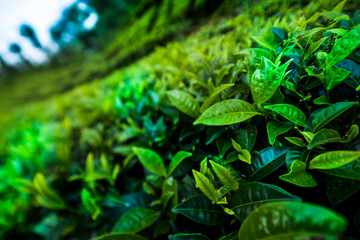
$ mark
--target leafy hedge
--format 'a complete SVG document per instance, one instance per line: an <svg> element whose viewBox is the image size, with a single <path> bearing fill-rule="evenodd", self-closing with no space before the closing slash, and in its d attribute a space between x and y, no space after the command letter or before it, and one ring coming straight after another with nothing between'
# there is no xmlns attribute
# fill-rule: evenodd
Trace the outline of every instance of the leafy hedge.
<svg viewBox="0 0 360 240"><path fill-rule="evenodd" d="M0 182L1 205L0 214L1 235L5 239L183 239L336 239L355 239L360 234L359 183L359 83L360 79L358 54L360 29L356 2L319 2L279 1L261 1L243 8L237 17L202 29L184 41L171 43L136 63L109 76L104 80L81 86L69 93L42 104L30 105L17 122L11 127L0 145L1 177L4 181Z"/></svg>

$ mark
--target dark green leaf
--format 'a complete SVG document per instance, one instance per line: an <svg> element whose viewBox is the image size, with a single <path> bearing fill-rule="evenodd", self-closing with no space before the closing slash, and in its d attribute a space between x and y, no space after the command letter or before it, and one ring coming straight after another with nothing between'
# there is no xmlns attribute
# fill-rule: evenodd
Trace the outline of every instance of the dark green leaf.
<svg viewBox="0 0 360 240"><path fill-rule="evenodd" d="M257 136L257 129L255 125L250 125L245 128L242 128L238 129L237 134L237 139L242 149L245 149L249 151L250 152L252 151L253 147L255 144Z"/></svg>
<svg viewBox="0 0 360 240"><path fill-rule="evenodd" d="M315 132L319 130L326 125L331 121L344 112L348 109L358 103L356 102L339 102L325 108L318 112L312 122L313 132Z"/></svg>
<svg viewBox="0 0 360 240"><path fill-rule="evenodd" d="M307 147L309 150L313 148L326 143L341 142L342 139L341 138L340 134L337 130L329 129L322 129L316 133L311 141Z"/></svg>
<svg viewBox="0 0 360 240"><path fill-rule="evenodd" d="M331 103L329 103L328 98L326 95L322 95L324 96L321 96L317 98L312 102L317 105L322 105L326 104L327 105L331 105Z"/></svg>
<svg viewBox="0 0 360 240"><path fill-rule="evenodd" d="M192 197L181 203L172 210L173 212L181 214L197 222L204 224L213 226L222 224L225 220L226 215L219 205L213 204L208 198L203 195L198 195Z"/></svg>
<svg viewBox="0 0 360 240"><path fill-rule="evenodd" d="M247 166L245 170L249 176L249 180L256 181L260 180L277 169L278 168L285 162L285 160L282 156L287 152L288 148L286 147L271 147L263 150L256 154L252 159L252 164Z"/></svg>
<svg viewBox="0 0 360 240"><path fill-rule="evenodd" d="M313 237L320 237L320 239L336 239L346 228L347 223L346 219L334 212L325 208L306 203L294 202L274 202L261 206L253 211L245 220L240 229L238 234L239 240L256 240L275 239L279 240L296 239L310 239Z"/></svg>
<svg viewBox="0 0 360 240"><path fill-rule="evenodd" d="M118 233L113 233L111 234L106 234L96 238L95 240L129 240L148 240L148 238L142 237L144 236L130 234Z"/></svg>
<svg viewBox="0 0 360 240"><path fill-rule="evenodd" d="M100 208L97 204L95 199L91 196L90 192L85 188L83 188L81 194L81 196L82 202L84 206L90 213L93 220L96 220L100 213L101 213L101 209Z"/></svg>
<svg viewBox="0 0 360 240"><path fill-rule="evenodd" d="M169 240L210 240L209 238L204 235L200 233L178 233L174 235L169 235Z"/></svg>
<svg viewBox="0 0 360 240"><path fill-rule="evenodd" d="M326 182L326 191L327 197L331 205L333 206L342 202L356 193L360 188L360 182L353 179L349 179L337 178L332 177L331 179Z"/></svg>
<svg viewBox="0 0 360 240"><path fill-rule="evenodd" d="M283 201L288 200L301 201L301 199L274 185L267 184L263 183L256 182L252 183L249 183L242 186L235 192L233 196L230 204L232 209L235 213L240 221L244 221L247 216L255 209L260 206L267 203L277 201Z"/></svg>

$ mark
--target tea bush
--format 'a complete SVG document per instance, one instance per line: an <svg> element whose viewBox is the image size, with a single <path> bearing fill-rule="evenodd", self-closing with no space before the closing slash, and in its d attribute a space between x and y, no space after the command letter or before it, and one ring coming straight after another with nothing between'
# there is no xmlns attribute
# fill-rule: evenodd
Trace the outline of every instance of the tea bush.
<svg viewBox="0 0 360 240"><path fill-rule="evenodd" d="M203 28L183 41L170 43L130 66L113 73L104 79L81 86L68 93L47 101L27 107L17 122L13 123L1 145L1 201L0 220L2 237L6 239L189 239L336 239L355 239L360 234L359 183L359 80L359 12L355 1L339 2L260 1L255 4L245 5L238 16Z"/></svg>

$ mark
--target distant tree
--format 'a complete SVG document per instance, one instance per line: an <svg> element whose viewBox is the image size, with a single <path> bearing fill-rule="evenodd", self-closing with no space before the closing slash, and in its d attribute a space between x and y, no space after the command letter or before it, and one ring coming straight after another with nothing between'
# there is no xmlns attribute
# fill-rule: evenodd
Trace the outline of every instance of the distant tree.
<svg viewBox="0 0 360 240"><path fill-rule="evenodd" d="M40 42L39 41L34 29L29 25L27 24L22 24L20 27L20 35L29 39L36 48L42 48L42 46Z"/></svg>
<svg viewBox="0 0 360 240"><path fill-rule="evenodd" d="M21 60L26 66L30 67L33 65L23 56L22 51L22 50L19 44L15 43L13 43L9 45L9 50L13 53L19 55L19 56Z"/></svg>

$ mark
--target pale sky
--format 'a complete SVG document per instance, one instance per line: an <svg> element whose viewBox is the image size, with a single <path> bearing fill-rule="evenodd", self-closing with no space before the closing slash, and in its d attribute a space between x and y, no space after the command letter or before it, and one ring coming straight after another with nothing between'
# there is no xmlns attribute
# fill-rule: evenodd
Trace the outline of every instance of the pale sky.
<svg viewBox="0 0 360 240"><path fill-rule="evenodd" d="M57 50L57 46L51 39L49 28L55 25L60 18L63 10L77 0L0 0L0 54L8 63L14 63L19 60L17 56L8 50L10 42L11 43L17 42L22 48L23 55L35 63L42 63L46 58L43 52L33 47L30 41L20 35L19 30L20 25L24 23L31 25L34 29L41 44L53 50Z"/></svg>

